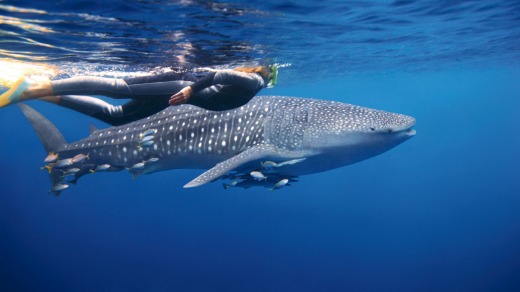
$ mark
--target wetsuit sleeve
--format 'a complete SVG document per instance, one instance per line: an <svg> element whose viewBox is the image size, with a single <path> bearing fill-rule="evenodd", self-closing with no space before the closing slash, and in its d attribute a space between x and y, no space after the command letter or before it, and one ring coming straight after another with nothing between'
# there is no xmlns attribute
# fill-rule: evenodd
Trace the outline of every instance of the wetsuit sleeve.
<svg viewBox="0 0 520 292"><path fill-rule="evenodd" d="M214 84L214 78L216 74L216 72L210 72L209 74L191 85L190 86L194 92L197 92L206 88L209 87Z"/></svg>

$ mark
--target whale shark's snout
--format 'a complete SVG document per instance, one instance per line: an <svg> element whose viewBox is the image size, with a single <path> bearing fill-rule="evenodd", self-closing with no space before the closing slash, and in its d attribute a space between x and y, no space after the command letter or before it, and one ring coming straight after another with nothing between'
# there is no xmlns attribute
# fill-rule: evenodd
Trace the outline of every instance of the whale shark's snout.
<svg viewBox="0 0 520 292"><path fill-rule="evenodd" d="M388 128L386 131L399 137L403 137L405 141L406 140L416 135L416 130L412 128L416 125L416 119L410 116L403 115L401 114L397 114L391 113L392 117L392 122L388 124Z"/></svg>
<svg viewBox="0 0 520 292"><path fill-rule="evenodd" d="M409 122L405 131L405 134L411 138L412 137L416 135L416 130L412 128L414 127L416 123L416 119L412 117L408 116L407 117L409 120Z"/></svg>
<svg viewBox="0 0 520 292"><path fill-rule="evenodd" d="M402 115L403 117L402 129L401 127L400 131L403 131L405 135L411 138L412 137L416 135L416 130L412 128L414 127L416 123L416 119L410 116Z"/></svg>
<svg viewBox="0 0 520 292"><path fill-rule="evenodd" d="M389 149L394 147L399 144L410 139L416 135L416 130L412 128L416 125L416 119L410 116L399 114L391 114L396 116L394 116L394 125L390 126L390 130L386 133L376 134L379 138L385 140L378 147L385 147L384 145Z"/></svg>
<svg viewBox="0 0 520 292"><path fill-rule="evenodd" d="M366 132L390 133L394 133L403 132L407 135L414 136L416 131L411 128L416 124L416 119L413 117L401 114L394 113L376 110L376 111L371 112L366 116L368 116L367 121L368 129L365 129Z"/></svg>

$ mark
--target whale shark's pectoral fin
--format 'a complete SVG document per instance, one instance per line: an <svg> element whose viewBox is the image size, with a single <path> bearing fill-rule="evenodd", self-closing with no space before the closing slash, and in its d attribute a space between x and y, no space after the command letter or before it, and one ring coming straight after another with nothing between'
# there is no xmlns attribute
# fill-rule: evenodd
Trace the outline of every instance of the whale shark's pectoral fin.
<svg viewBox="0 0 520 292"><path fill-rule="evenodd" d="M248 149L237 155L217 164L217 165L205 172L185 185L184 188L196 187L215 180L229 172L249 162L261 159L277 157L292 158L302 158L303 153L295 151L291 151L278 149L274 146L269 144L263 144L261 145L256 145Z"/></svg>
<svg viewBox="0 0 520 292"><path fill-rule="evenodd" d="M184 184L184 188L196 187L207 183L217 179L224 175L228 172L248 162L268 156L272 155L276 155L276 151L275 147L271 145L264 145L257 145L247 149L239 154L219 163L215 166L202 174L185 185Z"/></svg>

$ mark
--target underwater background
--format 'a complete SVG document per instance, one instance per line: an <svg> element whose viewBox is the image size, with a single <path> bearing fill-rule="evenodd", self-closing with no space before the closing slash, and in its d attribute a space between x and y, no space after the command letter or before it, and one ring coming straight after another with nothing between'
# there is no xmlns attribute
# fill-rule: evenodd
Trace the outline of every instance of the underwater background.
<svg viewBox="0 0 520 292"><path fill-rule="evenodd" d="M224 68L247 65L277 64L281 67L277 87L262 90L261 95L282 95L328 99L407 114L417 118L416 137L379 156L339 169L303 177L297 183L273 192L260 188L224 190L219 181L188 190L181 187L203 171L199 170L177 170L142 176L135 180L126 172L90 174L56 198L48 192L50 186L46 172L40 170L46 154L33 130L15 105L0 110L0 291L520 291L520 1L228 1L152 0L52 1L0 1L0 92L5 91L21 75L46 76L56 79L80 75L120 76L156 72L171 68L190 70L202 67ZM90 123L102 129L108 125L69 110L36 100L28 103L50 118L70 142L87 136Z"/></svg>

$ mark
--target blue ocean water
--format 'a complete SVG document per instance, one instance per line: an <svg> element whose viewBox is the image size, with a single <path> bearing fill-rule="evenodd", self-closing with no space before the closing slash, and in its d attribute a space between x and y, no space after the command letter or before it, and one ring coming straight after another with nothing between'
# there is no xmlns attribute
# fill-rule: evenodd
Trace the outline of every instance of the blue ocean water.
<svg viewBox="0 0 520 292"><path fill-rule="evenodd" d="M88 175L58 197L48 194L49 184L45 171L39 171L46 154L34 132L17 107L0 108L0 175L2 183L0 198L0 291L483 291L518 291L520 287L520 186L518 166L520 162L520 4L516 1L253 1L104 1L0 1L0 74L6 80L19 74L21 64L52 68L53 79L84 74L122 75L162 70L166 68L228 67L275 62L281 66L278 87L263 90L260 94L311 97L340 101L412 115L417 118L417 136L385 154L347 167L301 178L298 183L274 192L259 188L224 190L218 182L189 190L181 186L201 173L197 170L179 170L152 174L133 180L126 172ZM51 119L70 142L86 136L90 125L107 126L77 113L35 100L29 103Z"/></svg>

